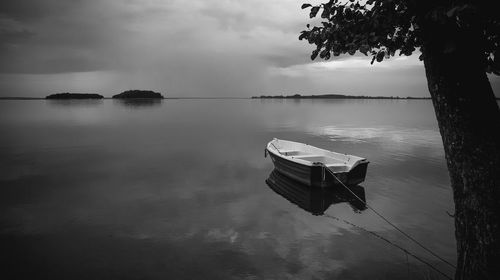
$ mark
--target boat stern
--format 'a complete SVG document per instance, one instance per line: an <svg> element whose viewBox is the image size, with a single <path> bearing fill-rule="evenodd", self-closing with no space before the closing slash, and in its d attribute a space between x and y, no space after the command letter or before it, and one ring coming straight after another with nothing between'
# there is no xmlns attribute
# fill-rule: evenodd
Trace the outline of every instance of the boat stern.
<svg viewBox="0 0 500 280"><path fill-rule="evenodd" d="M347 173L347 177L346 181L348 185L357 185L364 181L365 179L369 162L365 160L358 164L352 169Z"/></svg>

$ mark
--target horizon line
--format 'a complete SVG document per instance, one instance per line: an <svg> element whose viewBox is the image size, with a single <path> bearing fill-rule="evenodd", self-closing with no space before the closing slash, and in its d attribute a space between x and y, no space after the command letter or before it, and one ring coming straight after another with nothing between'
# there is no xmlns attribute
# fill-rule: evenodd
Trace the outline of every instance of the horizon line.
<svg viewBox="0 0 500 280"><path fill-rule="evenodd" d="M165 97L161 99L165 99L190 100L201 99L257 99L333 99L326 97L322 98L318 96L313 98L309 98L309 96L304 96L297 98L290 97L284 98L273 98L271 97L263 98L259 96L243 97L198 97L195 96L191 97ZM395 96L392 98L389 96L353 96L345 96L347 97L332 98L334 99L399 99L403 100L412 99L432 99L430 96L426 97L411 97L413 96L403 97ZM44 97L33 97L21 96L17 97L11 96L0 96L0 100L87 100L85 99L48 99ZM102 97L104 98L94 99L92 100L100 100L104 99L115 100L122 100L122 98ZM495 96L495 100L500 100L500 96ZM136 99L141 99L140 97ZM143 99L148 99L147 97ZM353 98L352 97L357 97Z"/></svg>

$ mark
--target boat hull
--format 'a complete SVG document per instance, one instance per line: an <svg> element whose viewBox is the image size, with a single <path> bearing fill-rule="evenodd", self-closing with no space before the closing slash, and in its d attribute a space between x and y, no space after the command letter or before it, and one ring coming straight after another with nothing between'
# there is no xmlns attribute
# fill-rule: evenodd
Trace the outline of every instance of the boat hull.
<svg viewBox="0 0 500 280"><path fill-rule="evenodd" d="M291 161L285 159L276 155L269 151L269 154L277 171L286 176L297 181L312 187L328 187L340 184L339 180L346 185L357 185L365 180L367 170L368 162L360 163L348 172L343 172L335 173L335 177L329 172L325 171L323 165L319 164L310 166L301 164Z"/></svg>

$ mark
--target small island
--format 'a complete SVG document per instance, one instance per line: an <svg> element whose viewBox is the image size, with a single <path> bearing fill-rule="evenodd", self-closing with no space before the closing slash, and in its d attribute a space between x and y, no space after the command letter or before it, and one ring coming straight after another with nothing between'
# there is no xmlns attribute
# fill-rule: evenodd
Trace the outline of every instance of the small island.
<svg viewBox="0 0 500 280"><path fill-rule="evenodd" d="M148 90L128 90L118 94L111 97L114 99L141 99L148 98L161 99L165 98L161 95L161 93Z"/></svg>
<svg viewBox="0 0 500 280"><path fill-rule="evenodd" d="M376 96L350 95L334 94L312 95L304 95L296 94L294 95L269 95L253 96L252 99L430 99L430 97L414 97L382 96Z"/></svg>
<svg viewBox="0 0 500 280"><path fill-rule="evenodd" d="M63 100L70 99L103 99L103 96L99 94L93 93L55 93L57 94L52 94L45 97L45 99L65 99Z"/></svg>

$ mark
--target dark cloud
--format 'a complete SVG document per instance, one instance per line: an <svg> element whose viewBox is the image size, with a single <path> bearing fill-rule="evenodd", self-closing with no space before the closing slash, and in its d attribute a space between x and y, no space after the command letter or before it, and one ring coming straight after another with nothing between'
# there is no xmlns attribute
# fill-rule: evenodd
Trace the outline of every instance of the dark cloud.
<svg viewBox="0 0 500 280"><path fill-rule="evenodd" d="M368 70L317 68L309 58L313 47L303 41L298 41L298 35L309 21L308 15L295 0L212 1L198 0L185 1L179 0L118 0L114 1L80 0L1 0L0 6L0 93L8 90L9 94L40 95L40 87L47 91L85 91L116 92L123 88L149 88L166 92L173 96L249 96L263 93L304 92L311 93L341 91L349 94L349 89L363 94L404 95L404 84L410 84L413 92L427 93L424 72L386 68L374 68L373 72ZM345 66L349 64L347 58L334 58ZM392 90L387 84L398 84ZM359 77L363 77L363 83L358 82Z"/></svg>
<svg viewBox="0 0 500 280"><path fill-rule="evenodd" d="M36 34L35 33L27 29L19 30L10 30L2 29L4 30L0 30L0 42L2 42L2 45L10 44L14 44L23 42L32 37Z"/></svg>
<svg viewBox="0 0 500 280"><path fill-rule="evenodd" d="M111 68L106 63L112 60L112 49L116 49L116 44L120 42L116 40L115 34L125 35L127 33L118 27L118 23L107 17L104 12L96 10L80 1L23 1L2 1L2 14L0 18L0 58L3 62L0 66L0 73L51 73L74 72L100 70Z"/></svg>
<svg viewBox="0 0 500 280"><path fill-rule="evenodd" d="M13 44L22 42L36 34L33 31L25 27L20 23L14 20L9 19L0 17L0 46L2 45Z"/></svg>
<svg viewBox="0 0 500 280"><path fill-rule="evenodd" d="M30 22L35 22L41 19L63 14L85 1L83 0L66 0L62 1L56 0L2 0L0 3L0 15L2 15L16 20Z"/></svg>

